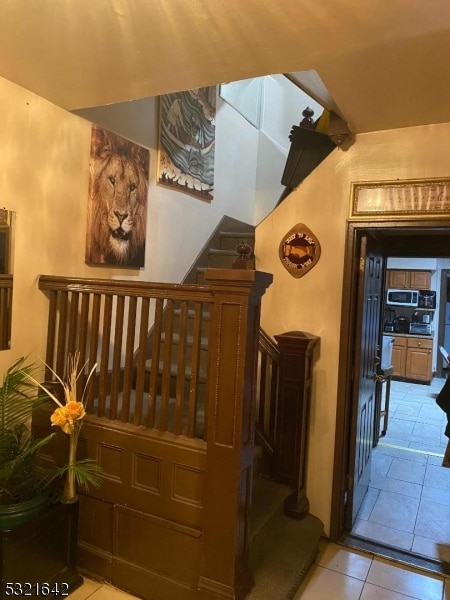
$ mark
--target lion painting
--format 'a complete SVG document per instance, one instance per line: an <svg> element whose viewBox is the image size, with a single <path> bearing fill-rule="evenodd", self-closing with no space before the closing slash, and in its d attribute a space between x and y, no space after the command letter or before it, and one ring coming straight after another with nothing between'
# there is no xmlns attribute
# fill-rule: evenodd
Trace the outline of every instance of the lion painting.
<svg viewBox="0 0 450 600"><path fill-rule="evenodd" d="M149 168L149 151L115 134L94 125L92 129L90 175L87 234L86 243L86 262L96 264L109 264L121 266L144 267L147 200Z"/></svg>

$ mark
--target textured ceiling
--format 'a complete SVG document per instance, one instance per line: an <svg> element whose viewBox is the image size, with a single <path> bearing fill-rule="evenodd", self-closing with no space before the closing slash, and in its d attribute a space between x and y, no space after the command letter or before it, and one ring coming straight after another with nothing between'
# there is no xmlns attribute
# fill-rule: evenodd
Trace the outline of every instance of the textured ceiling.
<svg viewBox="0 0 450 600"><path fill-rule="evenodd" d="M120 102L196 87L275 73L316 71L342 115L356 133L450 121L450 2L446 0L256 0L2 0L0 4L0 75L69 110Z"/></svg>

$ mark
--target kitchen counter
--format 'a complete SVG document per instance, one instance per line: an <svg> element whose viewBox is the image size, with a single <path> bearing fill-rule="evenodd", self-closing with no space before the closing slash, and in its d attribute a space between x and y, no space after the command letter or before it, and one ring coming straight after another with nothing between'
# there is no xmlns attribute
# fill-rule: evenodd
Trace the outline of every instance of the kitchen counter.
<svg viewBox="0 0 450 600"><path fill-rule="evenodd" d="M385 335L408 338L418 338L429 339L433 338L433 336L434 332L432 330L431 334L424 334L404 333L388 332L384 331L382 335Z"/></svg>

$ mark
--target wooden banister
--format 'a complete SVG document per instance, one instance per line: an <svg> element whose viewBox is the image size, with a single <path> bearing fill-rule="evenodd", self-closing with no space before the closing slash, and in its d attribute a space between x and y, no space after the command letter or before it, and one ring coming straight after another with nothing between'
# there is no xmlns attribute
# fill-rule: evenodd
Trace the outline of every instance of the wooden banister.
<svg viewBox="0 0 450 600"><path fill-rule="evenodd" d="M129 434L131 425L139 425L152 444L164 440L165 446L186 448L187 440L198 454L199 465L206 450L206 471L194 469L202 477L200 509L202 538L198 586L200 597L244 599L252 584L252 575L248 565L249 531L255 422L256 379L261 297L272 281L272 275L251 270L231 269L205 269L206 285L168 284L41 276L38 287L49 296L49 319L46 361L60 376L64 376L64 363L68 352L78 350L87 362L86 373L97 362L96 378L90 392L87 423L99 429L105 422L105 436L121 426ZM108 479L102 492L121 494ZM174 333L175 303L177 307L180 330ZM208 325L208 347L203 347L203 329ZM201 352L207 355L206 367L201 367L199 357ZM198 433L198 418L203 415L203 430ZM203 399L198 388L202 382L206 390ZM143 372L150 360L151 365L148 378ZM148 332L152 325L153 335L149 345ZM175 337L178 345L174 358L173 346ZM166 502L174 502L170 494ZM190 486L185 493L192 494Z"/></svg>
<svg viewBox="0 0 450 600"><path fill-rule="evenodd" d="M251 499L257 357L260 315L260 299L273 279L270 274L247 270L225 270L207 269L205 277L215 295L211 313L210 344L210 382L207 418L207 469L205 481L205 494L208 500L204 510L204 549L199 588L219 597L237 599L246 597L253 581L248 562L249 536L249 515Z"/></svg>

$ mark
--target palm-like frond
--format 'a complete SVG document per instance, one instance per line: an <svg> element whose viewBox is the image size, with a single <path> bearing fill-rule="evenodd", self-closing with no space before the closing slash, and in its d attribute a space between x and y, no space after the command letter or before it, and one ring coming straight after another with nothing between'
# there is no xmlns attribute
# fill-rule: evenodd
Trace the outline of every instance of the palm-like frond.
<svg viewBox="0 0 450 600"><path fill-rule="evenodd" d="M28 375L36 371L36 366L32 364L26 364L26 357L17 360L5 373L0 390L0 503L9 503L22 501L35 496L47 486L51 471L42 467L38 459L38 455L42 447L50 441L54 434L49 435L41 439L34 439L31 434L30 427L30 420L34 411L48 401L45 395L39 395L35 386L30 382Z"/></svg>
<svg viewBox="0 0 450 600"><path fill-rule="evenodd" d="M61 477L70 471L73 471L77 484L87 490L91 485L97 488L101 486L102 480L100 476L101 471L96 462L90 459L84 459L75 462L73 465L65 465L58 468L56 475L57 477Z"/></svg>
<svg viewBox="0 0 450 600"><path fill-rule="evenodd" d="M32 364L25 364L26 358L22 357L15 362L7 371L3 379L3 383L0 389L0 436L2 437L6 432L11 430L17 425L26 423L30 419L32 412L45 403L48 402L48 398L43 394L38 393L36 387L29 378L36 370L36 365Z"/></svg>

